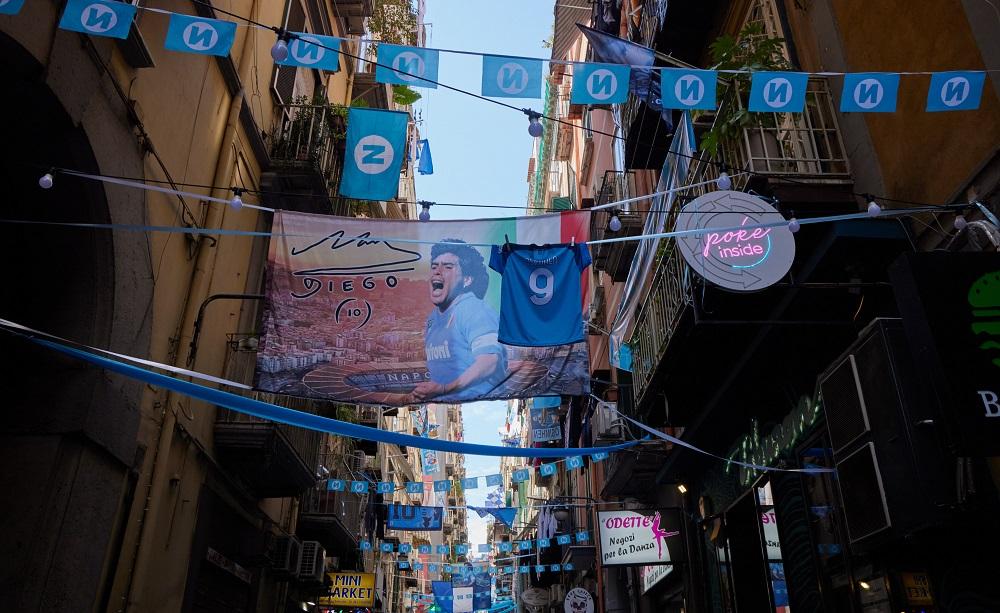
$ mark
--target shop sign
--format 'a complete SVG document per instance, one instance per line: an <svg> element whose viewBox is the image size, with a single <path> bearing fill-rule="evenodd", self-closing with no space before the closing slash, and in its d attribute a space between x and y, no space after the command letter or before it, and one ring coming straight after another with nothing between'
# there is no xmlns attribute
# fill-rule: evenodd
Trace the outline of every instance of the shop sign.
<svg viewBox="0 0 1000 613"><path fill-rule="evenodd" d="M726 289L742 292L757 291L769 287L784 277L793 263L795 254L795 241L784 217L761 198L740 192L730 191L713 191L697 198L681 209L675 227L677 231L705 230L703 232L677 237L676 243L690 268L711 283ZM771 227L754 227L760 224L778 224Z"/></svg>
<svg viewBox="0 0 1000 613"><path fill-rule="evenodd" d="M890 277L905 330L913 352L933 385L933 392L943 414L952 418L951 429L956 435L953 441L962 456L1000 456L1000 253L949 252L905 253L890 268Z"/></svg>
<svg viewBox="0 0 1000 613"><path fill-rule="evenodd" d="M760 435L758 421L753 420L751 431L740 439L728 457L731 460L763 466L771 465L779 456L792 450L805 432L809 430L821 414L819 402L813 402L808 396L802 396L793 410L765 436ZM737 472L741 485L748 486L761 474L758 470L728 462L726 468L727 473Z"/></svg>
<svg viewBox="0 0 1000 613"><path fill-rule="evenodd" d="M684 547L680 514L674 509L645 509L626 511L598 511L599 531L601 547L601 565L606 566L636 566L666 564L684 561Z"/></svg>
<svg viewBox="0 0 1000 613"><path fill-rule="evenodd" d="M917 606L934 605L934 600L931 591L929 578L926 573L901 573L904 595L908 604Z"/></svg>
<svg viewBox="0 0 1000 613"><path fill-rule="evenodd" d="M248 584L252 583L252 574L237 563L231 560L213 548L208 547L206 555L206 559L210 562Z"/></svg>
<svg viewBox="0 0 1000 613"><path fill-rule="evenodd" d="M645 566L640 567L642 589L641 593L645 593L656 584L671 573L674 569L674 565L664 564L663 565Z"/></svg>
<svg viewBox="0 0 1000 613"><path fill-rule="evenodd" d="M374 600L374 593L375 575L371 573L327 573L332 583L328 596L319 599L319 605L328 605L354 607L372 607Z"/></svg>
<svg viewBox="0 0 1000 613"><path fill-rule="evenodd" d="M594 601L590 592L582 588L573 588L568 592L564 602L564 613L594 613Z"/></svg>

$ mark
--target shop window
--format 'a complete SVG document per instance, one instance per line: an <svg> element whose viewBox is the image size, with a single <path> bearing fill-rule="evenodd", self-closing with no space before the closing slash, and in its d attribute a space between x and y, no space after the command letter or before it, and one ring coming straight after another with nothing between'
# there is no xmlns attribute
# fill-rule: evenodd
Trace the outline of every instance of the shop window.
<svg viewBox="0 0 1000 613"><path fill-rule="evenodd" d="M802 483L809 511L809 525L821 582L821 591L832 610L849 612L854 610L851 585L851 572L844 546L843 528L837 498L837 486L832 473L803 474ZM834 468L832 448L825 432L803 444L798 451L799 465L803 468Z"/></svg>

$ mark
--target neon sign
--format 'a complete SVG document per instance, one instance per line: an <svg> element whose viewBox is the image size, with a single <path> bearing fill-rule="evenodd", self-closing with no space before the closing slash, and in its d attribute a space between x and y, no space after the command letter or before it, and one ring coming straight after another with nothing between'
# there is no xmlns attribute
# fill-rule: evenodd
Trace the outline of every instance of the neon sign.
<svg viewBox="0 0 1000 613"><path fill-rule="evenodd" d="M682 254L693 270L715 285L735 291L754 291L766 288L781 279L788 271L794 258L795 248L793 236L784 224L784 218L771 206L759 198L742 192L716 191L697 198L682 209L675 229L684 231L709 230L676 239ZM770 223L782 224L774 227L758 227Z"/></svg>

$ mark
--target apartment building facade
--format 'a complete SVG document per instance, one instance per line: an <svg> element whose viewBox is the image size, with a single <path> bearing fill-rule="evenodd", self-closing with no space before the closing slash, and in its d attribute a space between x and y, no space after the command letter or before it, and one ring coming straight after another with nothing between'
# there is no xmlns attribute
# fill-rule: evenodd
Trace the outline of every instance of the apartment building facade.
<svg viewBox="0 0 1000 613"><path fill-rule="evenodd" d="M789 276L767 290L751 293L722 291L687 266L672 241L661 242L625 337L633 359L629 368L611 360L607 341L633 261L621 244L594 246L589 318L594 397L578 407L567 399L563 423L571 443L583 446L620 442L646 435L621 418L622 414L715 455L711 457L659 441L590 465L588 477L561 473L542 497L591 496L585 515L607 508L678 510L686 557L671 566L601 567L600 554L565 584L588 587L601 611L758 611L970 610L998 602L984 563L998 536L990 529L967 535L961 525L986 525L997 502L995 451L978 443L975 431L991 432L989 392L957 404L947 392L973 375L946 364L977 357L974 344L943 347L930 332L962 319L972 282L997 267L998 86L990 74L979 111L941 114L925 112L928 74L905 76L895 114L857 114L840 112L841 76L815 74L854 71L995 70L1000 62L990 8L971 1L926 4L761 0L594 2L590 14L568 1L556 6L552 60L594 59L577 22L656 50L656 65L714 66L712 44L725 35L748 47L761 39L775 41L783 66L811 73L804 113L767 116L725 134L716 147L693 152L685 183L696 186L677 194L676 208L713 189L722 169L732 176L732 189L759 195L789 219L864 211L876 193L884 210L920 203L980 203L957 211L806 226L795 236L796 256ZM605 108L551 105L553 114L574 127L550 123L529 167L529 206L560 197L577 209L652 193L673 137L658 113L633 96L626 103ZM696 142L745 107L745 98L724 83L718 111L694 116ZM622 231L609 232L609 212L594 214L591 238L639 234L650 204L619 208ZM564 93L571 83L572 67L552 63L548 91ZM717 458L785 469L836 469L836 473L803 474L753 470ZM944 49L915 34L931 30L952 42ZM921 288L947 280L956 286L932 295ZM566 167L576 186L549 179Z"/></svg>
<svg viewBox="0 0 1000 613"><path fill-rule="evenodd" d="M270 212L93 181L63 173L59 169L125 178L226 200L239 195L248 203L303 212L414 219L412 167L401 174L400 202L353 203L335 196L343 158L346 107L358 102L374 108L396 108L390 86L374 83L373 68L359 44L376 3L353 0L265 2L250 0L226 4L171 2L144 4L124 41L87 36L57 28L65 2L28 2L18 15L0 17L0 42L9 90L3 101L9 128L3 171L12 189L4 196L5 217L29 221L3 249L14 266L2 308L4 318L85 346L110 350L247 384L253 381L267 238L212 234L211 230L269 231ZM218 611L296 610L326 593L327 571L373 569L357 550L359 538L375 529L374 499L325 490L327 478L375 477L380 470L375 446L265 422L153 387L110 376L6 333L2 339L11 416L2 429L6 526L0 600L3 610ZM270 54L274 33L240 26L230 53L224 56L175 53L162 48L169 17L151 9L228 20L227 12L281 28L347 38L338 72L275 66ZM300 410L377 426L382 416L372 409L247 392L256 398ZM133 230L148 226L205 229L205 234ZM116 225L117 229L55 227L44 222ZM40 190L37 178L48 171L54 178L51 189Z"/></svg>

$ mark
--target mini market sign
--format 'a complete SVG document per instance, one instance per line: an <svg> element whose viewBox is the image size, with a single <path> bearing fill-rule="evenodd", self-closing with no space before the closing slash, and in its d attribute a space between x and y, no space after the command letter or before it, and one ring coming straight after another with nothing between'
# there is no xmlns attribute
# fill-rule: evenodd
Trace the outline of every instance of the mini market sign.
<svg viewBox="0 0 1000 613"><path fill-rule="evenodd" d="M704 230L677 238L678 247L689 266L708 281L725 289L743 292L761 290L775 283L785 276L794 260L795 242L784 217L761 198L735 191L715 191L699 197L681 209L674 229L678 231ZM778 224L770 227L754 227L760 224Z"/></svg>
<svg viewBox="0 0 1000 613"><path fill-rule="evenodd" d="M374 593L375 575L371 573L327 573L333 584L327 597L320 598L319 603L326 606L367 607L373 606L374 600Z"/></svg>

